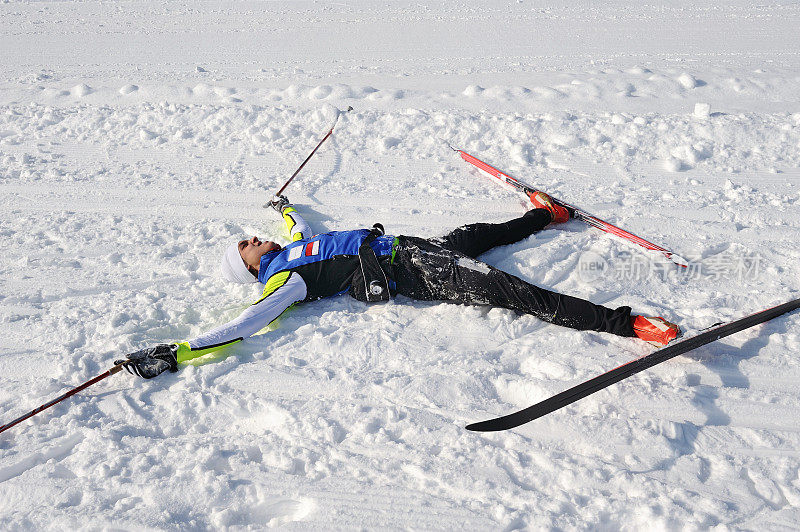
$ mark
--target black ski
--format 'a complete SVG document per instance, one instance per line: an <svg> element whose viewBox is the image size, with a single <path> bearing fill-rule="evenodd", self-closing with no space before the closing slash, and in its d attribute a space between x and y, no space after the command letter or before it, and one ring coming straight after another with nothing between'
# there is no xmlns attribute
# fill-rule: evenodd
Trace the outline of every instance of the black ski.
<svg viewBox="0 0 800 532"><path fill-rule="evenodd" d="M506 430L519 426L553 412L648 368L702 346L767 321L784 314L800 308L800 298L726 324L721 325L636 359L524 409L504 416L468 425L465 429L484 432Z"/></svg>

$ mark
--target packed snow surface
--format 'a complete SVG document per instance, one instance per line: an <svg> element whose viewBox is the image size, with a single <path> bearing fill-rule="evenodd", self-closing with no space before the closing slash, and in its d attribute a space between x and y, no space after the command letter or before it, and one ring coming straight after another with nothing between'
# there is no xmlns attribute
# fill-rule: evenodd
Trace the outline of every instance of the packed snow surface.
<svg viewBox="0 0 800 532"><path fill-rule="evenodd" d="M483 260L544 287L676 321L687 335L800 296L800 6L795 2L600 2L465 1L429 2L320 1L286 2L11 2L0 5L0 424L9 421L107 369L122 354L156 343L185 340L234 317L259 296L259 288L227 286L216 274L220 254L228 243L252 234L285 243L284 223L264 205L348 105L333 136L286 192L317 231L359 228L382 222L391 234L436 236L466 222L510 220L530 208L524 197L469 168L447 145L461 148L523 180L692 259L693 269L684 272L574 220L486 254ZM371 307L344 296L294 308L266 332L227 351L147 382L121 373L0 435L0 525L1 529L256 529L274 526L302 529L792 529L800 522L800 316L797 312L678 357L528 425L494 435L467 432L463 425L520 409L653 349L636 340L560 328L511 311L397 299Z"/></svg>

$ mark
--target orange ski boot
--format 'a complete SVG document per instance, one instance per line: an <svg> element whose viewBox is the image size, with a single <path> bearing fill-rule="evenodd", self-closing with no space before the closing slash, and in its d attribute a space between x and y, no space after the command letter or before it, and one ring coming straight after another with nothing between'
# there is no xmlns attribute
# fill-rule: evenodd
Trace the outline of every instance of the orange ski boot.
<svg viewBox="0 0 800 532"><path fill-rule="evenodd" d="M680 330L678 326L659 317L632 316L631 321L636 336L640 339L658 347L666 346L669 342L673 340L680 334Z"/></svg>
<svg viewBox="0 0 800 532"><path fill-rule="evenodd" d="M555 203L546 193L539 191L535 191L528 194L531 202L535 208L545 209L551 213L552 217L552 223L562 223L568 221L570 217L569 211L565 208Z"/></svg>

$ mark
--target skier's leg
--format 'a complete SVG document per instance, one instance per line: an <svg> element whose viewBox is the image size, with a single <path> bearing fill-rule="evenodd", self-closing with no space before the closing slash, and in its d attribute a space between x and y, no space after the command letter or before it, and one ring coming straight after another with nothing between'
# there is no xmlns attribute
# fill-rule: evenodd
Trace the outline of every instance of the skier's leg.
<svg viewBox="0 0 800 532"><path fill-rule="evenodd" d="M631 308L626 306L613 309L591 303L583 299L543 289L529 283L517 277L497 269L493 269L480 279L467 280L467 285L477 282L480 287L477 291L483 294L490 304L531 314L545 321L579 330L590 330L610 333L631 338L635 335L631 322ZM470 292L476 291L471 288Z"/></svg>
<svg viewBox="0 0 800 532"><path fill-rule="evenodd" d="M444 248L462 253L474 258L494 247L514 243L521 240L542 229L552 221L552 214L544 209L532 209L521 217L499 224L479 223L466 225L458 228L443 237L433 238L430 241Z"/></svg>
<svg viewBox="0 0 800 532"><path fill-rule="evenodd" d="M631 323L629 307L610 309L582 299L542 289L519 278L476 260L442 248L426 240L413 237L401 237L393 265L397 292L411 298L425 300L446 300L460 303L490 305L511 309L530 314L549 322L579 330L593 330L629 337L636 336Z"/></svg>

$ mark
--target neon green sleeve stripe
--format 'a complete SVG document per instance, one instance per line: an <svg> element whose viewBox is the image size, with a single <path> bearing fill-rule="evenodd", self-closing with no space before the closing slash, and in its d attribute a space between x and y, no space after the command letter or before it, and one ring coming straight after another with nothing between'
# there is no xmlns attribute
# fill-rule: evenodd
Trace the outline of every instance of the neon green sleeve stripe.
<svg viewBox="0 0 800 532"><path fill-rule="evenodd" d="M309 231L305 229L308 225L304 223L299 228L295 217L291 215L298 212L291 206L287 206L282 212L282 215L286 223L290 235L293 241L302 240L310 235L302 234ZM295 233L295 229L298 229ZM297 214L298 218L299 214Z"/></svg>
<svg viewBox="0 0 800 532"><path fill-rule="evenodd" d="M287 206L282 212L282 216L287 224L287 228L291 234L292 229L296 224L295 220L289 215L293 212L297 212L293 207Z"/></svg>
<svg viewBox="0 0 800 532"><path fill-rule="evenodd" d="M391 255L390 264L394 264L397 248L399 244L399 238L395 236L392 246L392 250Z"/></svg>
<svg viewBox="0 0 800 532"><path fill-rule="evenodd" d="M203 356L207 354L242 341L242 338L238 338L228 342L197 349L192 349L188 342L184 342L178 343L177 362L180 363Z"/></svg>
<svg viewBox="0 0 800 532"><path fill-rule="evenodd" d="M262 301L281 287L286 284L291 274L291 271L283 271L273 275L268 279L261 297L252 305L256 305Z"/></svg>

